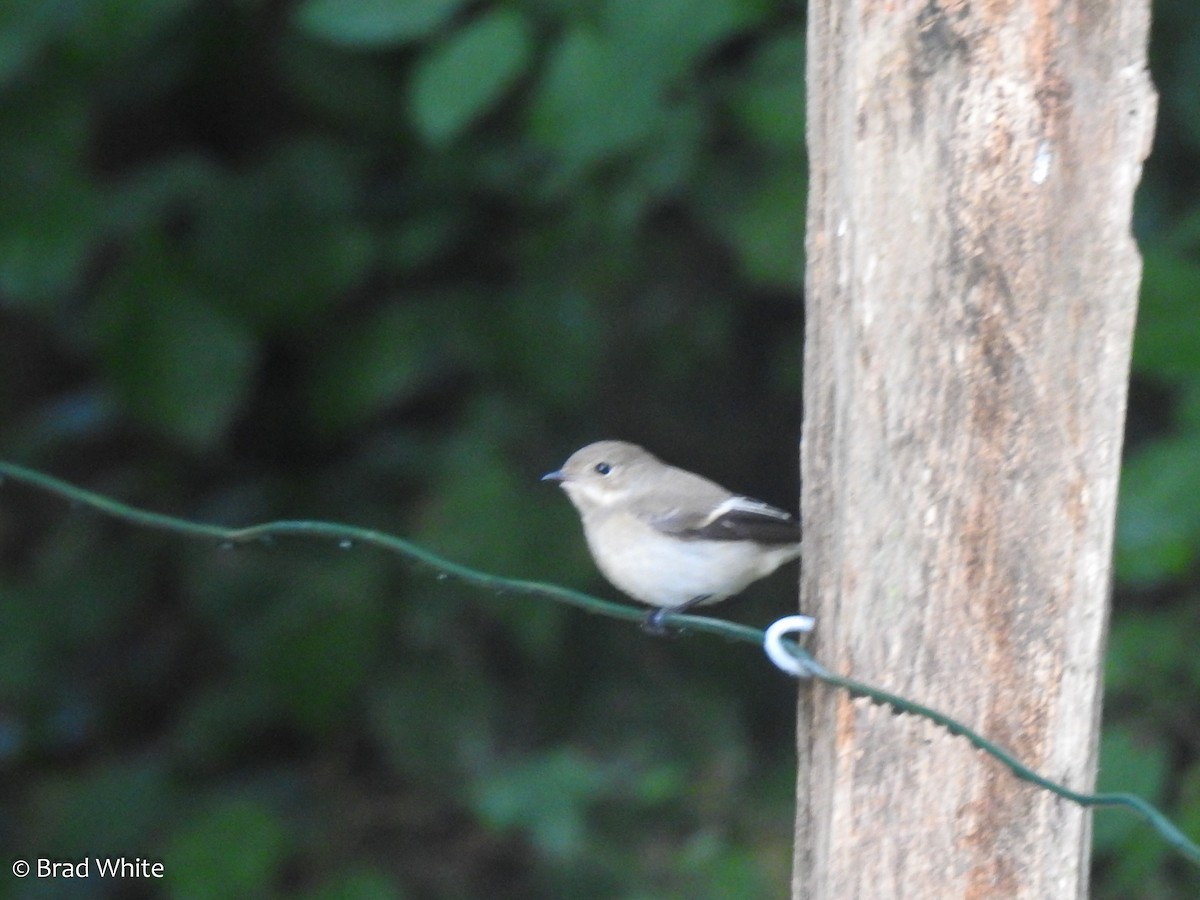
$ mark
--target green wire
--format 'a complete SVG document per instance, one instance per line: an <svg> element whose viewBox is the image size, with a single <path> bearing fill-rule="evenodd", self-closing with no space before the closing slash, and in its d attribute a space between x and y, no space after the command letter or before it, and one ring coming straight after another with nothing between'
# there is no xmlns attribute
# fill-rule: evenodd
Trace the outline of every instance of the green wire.
<svg viewBox="0 0 1200 900"><path fill-rule="evenodd" d="M586 611L626 621L643 621L644 610L555 585L494 575L448 560L420 546L385 532L323 521L280 520L241 528L227 528L137 509L43 473L0 460L0 477L31 485L131 524L234 544L266 541L273 537L289 535L332 539L342 545L359 544L377 547L414 560L423 565L477 587L542 597L571 605ZM903 712L920 716L965 739L1009 768L1015 776L1083 807L1125 807L1146 820L1169 845L1194 864L1200 865L1200 847L1180 831L1165 815L1141 797L1125 793L1084 794L1070 789L1032 771L1008 752L951 717L896 694L831 672L819 664L800 645L789 641L788 647L814 679ZM718 619L689 615L667 614L664 621L689 630L714 634L731 640L761 645L765 634L757 629Z"/></svg>

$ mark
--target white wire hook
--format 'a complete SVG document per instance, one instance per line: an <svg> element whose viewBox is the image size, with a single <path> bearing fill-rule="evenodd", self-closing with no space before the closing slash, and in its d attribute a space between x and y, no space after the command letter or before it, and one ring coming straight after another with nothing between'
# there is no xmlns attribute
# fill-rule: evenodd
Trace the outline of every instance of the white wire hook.
<svg viewBox="0 0 1200 900"><path fill-rule="evenodd" d="M766 629L763 644L766 655L779 669L798 678L811 678L814 672L808 661L794 654L784 641L784 637L794 633L798 634L811 632L815 626L815 618L804 615L790 615L777 620Z"/></svg>

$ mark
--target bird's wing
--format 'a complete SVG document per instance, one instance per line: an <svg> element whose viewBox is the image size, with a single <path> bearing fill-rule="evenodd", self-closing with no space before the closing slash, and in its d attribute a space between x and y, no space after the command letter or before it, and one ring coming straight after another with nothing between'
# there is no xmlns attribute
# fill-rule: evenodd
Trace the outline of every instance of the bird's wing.
<svg viewBox="0 0 1200 900"><path fill-rule="evenodd" d="M800 542L800 524L787 512L760 501L740 496L731 496L704 513L674 509L653 517L649 522L658 530L687 539L722 540L749 540L763 544L786 544Z"/></svg>

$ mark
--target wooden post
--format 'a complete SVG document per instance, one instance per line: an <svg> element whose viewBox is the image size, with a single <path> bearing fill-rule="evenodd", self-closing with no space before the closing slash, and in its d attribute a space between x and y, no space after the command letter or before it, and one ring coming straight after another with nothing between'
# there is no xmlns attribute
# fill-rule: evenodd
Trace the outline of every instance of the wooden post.
<svg viewBox="0 0 1200 900"><path fill-rule="evenodd" d="M1151 139L1156 99L1146 69L1149 0L812 0L809 13L808 124L812 174L809 206L803 479L804 559L802 609L817 616L816 657L827 666L938 707L990 737L1051 778L1086 791L1094 782L1112 539L1127 378L1141 261L1130 232L1132 198ZM1067 898L1087 896L1090 814L1016 779L998 764L932 725L819 686L801 690L797 838L793 893L796 898Z"/></svg>

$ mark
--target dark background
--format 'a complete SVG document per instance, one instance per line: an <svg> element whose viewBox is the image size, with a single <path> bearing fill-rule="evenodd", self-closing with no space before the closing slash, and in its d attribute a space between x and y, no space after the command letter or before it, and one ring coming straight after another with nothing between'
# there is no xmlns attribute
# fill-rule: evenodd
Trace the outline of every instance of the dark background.
<svg viewBox="0 0 1200 900"><path fill-rule="evenodd" d="M794 509L797 494L804 210L802 4L762 0L406 0L159 0L8 0L0 13L0 455L144 507L231 526L282 517L328 519L388 529L467 565L616 596L595 574L567 500L537 478L591 439L623 437L738 490ZM374 550L296 541L233 549L128 527L11 483L0 495L0 896L109 896L99 885L13 879L10 860L120 855L164 860L167 878L122 896L754 898L786 895L792 839L794 688L750 648L703 637L656 642L630 626L531 598L472 590ZM1140 192L1135 228L1147 257L1123 485L1101 784L1145 794L1200 839L1200 604L1196 603L1200 503L1200 7L1190 0L1156 2L1151 67L1162 96L1157 143ZM1097 813L1094 897L1194 897L1200 877L1131 815ZM721 613L760 627L792 607L794 569L757 586Z"/></svg>

